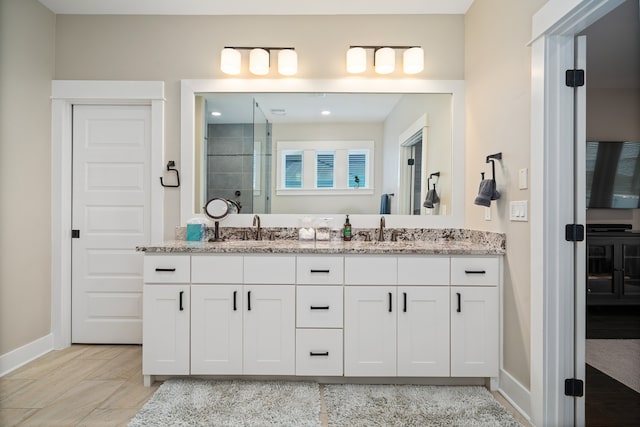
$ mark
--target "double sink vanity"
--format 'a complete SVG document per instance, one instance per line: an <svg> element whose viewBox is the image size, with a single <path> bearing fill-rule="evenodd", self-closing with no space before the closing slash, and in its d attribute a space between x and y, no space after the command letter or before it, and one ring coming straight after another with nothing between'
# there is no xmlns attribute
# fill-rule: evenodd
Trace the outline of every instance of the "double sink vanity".
<svg viewBox="0 0 640 427"><path fill-rule="evenodd" d="M429 378L452 381L488 381L490 388L496 388L500 356L500 303L504 238L502 234L453 229L423 229L413 233L399 230L400 241L351 241L301 242L290 237L273 240L229 240L221 242L194 242L179 240L139 248L144 254L143 337L143 373L146 385L150 385L156 376L261 376L308 377L336 381L358 378L365 381L408 381Z"/></svg>

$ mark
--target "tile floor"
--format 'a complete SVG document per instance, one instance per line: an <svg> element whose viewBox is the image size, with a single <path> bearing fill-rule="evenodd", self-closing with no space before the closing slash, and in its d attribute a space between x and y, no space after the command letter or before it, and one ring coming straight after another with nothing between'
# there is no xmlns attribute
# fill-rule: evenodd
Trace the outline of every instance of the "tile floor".
<svg viewBox="0 0 640 427"><path fill-rule="evenodd" d="M74 345L66 349L51 352L24 366L0 378L0 427L17 426L125 426L157 389L161 385L157 382L150 388L144 387L141 368L142 350L140 345ZM507 408L525 427L530 425L497 393L493 393L497 400ZM327 426L326 405L321 401L321 424Z"/></svg>

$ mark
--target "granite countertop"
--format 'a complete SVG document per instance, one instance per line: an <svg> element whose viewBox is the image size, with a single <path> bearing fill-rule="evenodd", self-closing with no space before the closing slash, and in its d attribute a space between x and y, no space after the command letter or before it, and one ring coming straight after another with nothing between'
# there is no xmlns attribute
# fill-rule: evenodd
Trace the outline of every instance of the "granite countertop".
<svg viewBox="0 0 640 427"><path fill-rule="evenodd" d="M206 242L177 240L164 242L160 244L138 247L137 250L150 254L181 253L193 254L214 253L239 253L244 254L261 253L284 254L410 254L433 255L503 255L505 251L503 244L489 245L485 242L464 240L402 241L395 242L387 241L382 242L374 241L343 241L339 240L327 241L302 241L287 239L289 240L231 240L220 242Z"/></svg>

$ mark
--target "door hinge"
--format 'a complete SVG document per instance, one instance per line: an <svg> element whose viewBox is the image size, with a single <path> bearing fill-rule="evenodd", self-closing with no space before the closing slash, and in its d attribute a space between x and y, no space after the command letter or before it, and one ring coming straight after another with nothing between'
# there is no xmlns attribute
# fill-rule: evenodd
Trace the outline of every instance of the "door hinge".
<svg viewBox="0 0 640 427"><path fill-rule="evenodd" d="M413 166L415 163L415 159L411 159L413 158L407 160L408 167L409 166Z"/></svg>
<svg viewBox="0 0 640 427"><path fill-rule="evenodd" d="M573 70L566 70L565 76L565 80L566 86L574 88L584 86L585 82L585 71L581 69L577 69Z"/></svg>
<svg viewBox="0 0 640 427"><path fill-rule="evenodd" d="M80 238L80 230L77 230L76 229L72 230L72 232L71 237L74 238Z"/></svg>
<svg viewBox="0 0 640 427"><path fill-rule="evenodd" d="M581 224L566 224L565 229L565 240L572 242L579 242L584 240L584 226Z"/></svg>
<svg viewBox="0 0 640 427"><path fill-rule="evenodd" d="M584 394L584 384L582 380L573 378L569 379L565 379L565 396L582 397Z"/></svg>

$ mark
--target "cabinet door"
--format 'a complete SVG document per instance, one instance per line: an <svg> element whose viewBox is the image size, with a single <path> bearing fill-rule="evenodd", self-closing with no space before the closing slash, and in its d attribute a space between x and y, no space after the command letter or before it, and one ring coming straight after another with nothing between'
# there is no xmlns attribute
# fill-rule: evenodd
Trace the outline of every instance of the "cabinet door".
<svg viewBox="0 0 640 427"><path fill-rule="evenodd" d="M430 287L414 286L398 287L398 296L397 311L398 315L397 362L397 376L449 376L450 372L449 311L450 287L436 286Z"/></svg>
<svg viewBox="0 0 640 427"><path fill-rule="evenodd" d="M243 321L242 298L243 294L241 285L193 285L191 289L191 374L211 375L216 374L242 374L242 333Z"/></svg>
<svg viewBox="0 0 640 427"><path fill-rule="evenodd" d="M610 239L597 238L588 237L587 260L587 304L597 304L614 302L618 297L619 290L615 280L614 272L617 269L615 264L616 248L614 242Z"/></svg>
<svg viewBox="0 0 640 427"><path fill-rule="evenodd" d="M144 285L143 306L143 375L182 375L189 374L189 356L190 294L189 285L151 284L153 285Z"/></svg>
<svg viewBox="0 0 640 427"><path fill-rule="evenodd" d="M392 286L355 286L345 287L344 346L345 355L344 368L345 376L396 376L396 287Z"/></svg>
<svg viewBox="0 0 640 427"><path fill-rule="evenodd" d="M295 285L244 285L244 334L243 338L244 346L244 374L257 375L295 375Z"/></svg>
<svg viewBox="0 0 640 427"><path fill-rule="evenodd" d="M487 287L471 286L469 287L451 287L451 376L458 377L497 377L499 365L499 320L498 287Z"/></svg>
<svg viewBox="0 0 640 427"><path fill-rule="evenodd" d="M630 238L625 238L625 242L621 243L622 265L620 272L622 279L622 293L621 297L627 302L635 301L637 303L640 299L640 243L633 243L632 243Z"/></svg>

